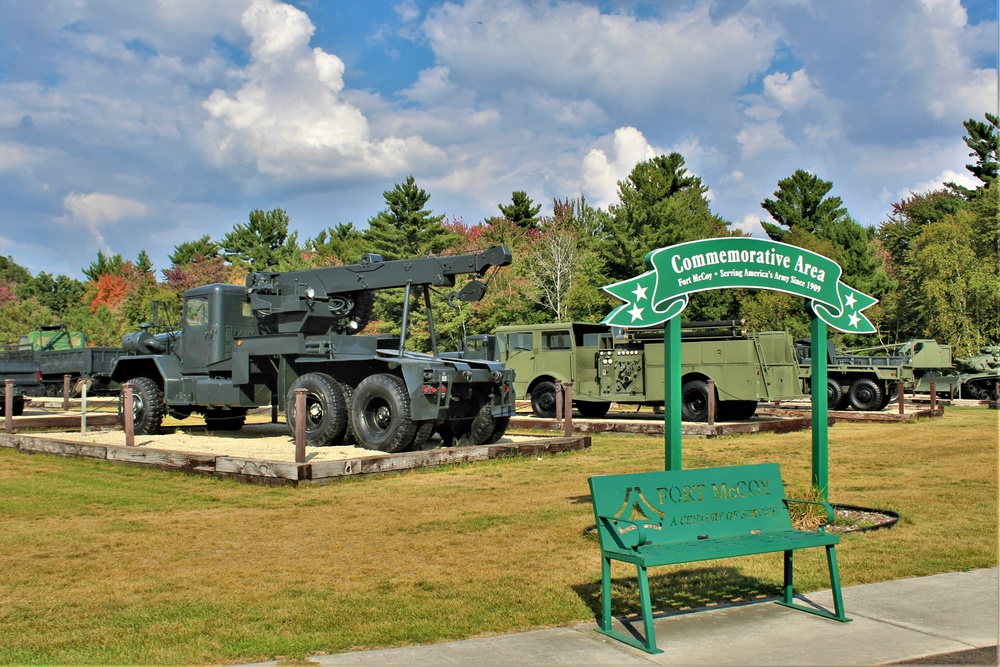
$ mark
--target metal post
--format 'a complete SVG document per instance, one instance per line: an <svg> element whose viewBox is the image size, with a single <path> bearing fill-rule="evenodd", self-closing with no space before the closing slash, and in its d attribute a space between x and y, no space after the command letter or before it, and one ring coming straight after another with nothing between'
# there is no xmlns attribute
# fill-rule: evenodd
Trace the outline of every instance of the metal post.
<svg viewBox="0 0 1000 667"><path fill-rule="evenodd" d="M564 436L568 437L572 436L573 431L572 412L572 382L568 382L564 384L565 397L563 404L565 407L563 425L563 430Z"/></svg>
<svg viewBox="0 0 1000 667"><path fill-rule="evenodd" d="M70 374L63 374L63 411L69 411L70 384Z"/></svg>
<svg viewBox="0 0 1000 667"><path fill-rule="evenodd" d="M708 397L707 408L708 409L707 420L708 426L714 426L715 422L716 407L715 394L715 381L710 378L707 382L707 389Z"/></svg>
<svg viewBox="0 0 1000 667"><path fill-rule="evenodd" d="M81 382L81 433L83 434L87 433L87 382Z"/></svg>
<svg viewBox="0 0 1000 667"><path fill-rule="evenodd" d="M897 392L898 410L898 414L903 415L904 413L904 383L900 380L897 384Z"/></svg>
<svg viewBox="0 0 1000 667"><path fill-rule="evenodd" d="M11 379L5 379L4 383L5 387L4 405L5 423L5 431L8 435L13 433L13 405L14 381Z"/></svg>
<svg viewBox="0 0 1000 667"><path fill-rule="evenodd" d="M825 322L811 312L811 392L812 414L811 424L812 442L812 483L817 488L821 500L827 501L829 492L828 481L828 397L827 393L828 375L827 348L827 328Z"/></svg>
<svg viewBox="0 0 1000 667"><path fill-rule="evenodd" d="M681 367L682 356L681 351L681 317L677 316L665 322L664 341L664 399L665 470L682 470L682 454Z"/></svg>
<svg viewBox="0 0 1000 667"><path fill-rule="evenodd" d="M555 418L557 422L563 421L563 386L561 381L557 380L555 383Z"/></svg>
<svg viewBox="0 0 1000 667"><path fill-rule="evenodd" d="M305 463L306 432L306 400L307 390L304 388L296 388L294 392L295 408L295 457L296 463Z"/></svg>
<svg viewBox="0 0 1000 667"><path fill-rule="evenodd" d="M134 413L133 388L131 384L125 383L123 386L123 411L126 446L130 447L134 446Z"/></svg>
<svg viewBox="0 0 1000 667"><path fill-rule="evenodd" d="M936 408L936 383L931 381L930 386L930 408L933 412Z"/></svg>

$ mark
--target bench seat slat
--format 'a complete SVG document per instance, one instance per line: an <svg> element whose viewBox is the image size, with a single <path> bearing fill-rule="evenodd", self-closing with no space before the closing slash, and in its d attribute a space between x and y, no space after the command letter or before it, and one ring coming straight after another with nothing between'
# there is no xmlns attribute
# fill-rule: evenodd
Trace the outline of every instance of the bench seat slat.
<svg viewBox="0 0 1000 667"><path fill-rule="evenodd" d="M654 566L683 563L700 560L708 560L838 544L839 540L837 535L825 533L793 530L780 533L700 540L696 542L668 542L641 545L637 550L625 549L607 549L608 554L614 554L617 559L633 563L643 563L647 566Z"/></svg>

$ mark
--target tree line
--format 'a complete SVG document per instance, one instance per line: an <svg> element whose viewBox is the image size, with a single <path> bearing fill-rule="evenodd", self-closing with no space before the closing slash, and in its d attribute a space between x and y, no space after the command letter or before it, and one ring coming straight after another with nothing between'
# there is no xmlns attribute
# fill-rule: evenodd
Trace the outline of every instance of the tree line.
<svg viewBox="0 0 1000 667"><path fill-rule="evenodd" d="M618 187L618 202L603 209L592 206L583 198L554 200L552 216L540 216L541 207L525 191L513 191L510 203L498 204L499 214L474 225L436 214L427 206L431 196L411 176L384 193L385 208L369 219L363 231L351 223L338 223L301 242L284 209L256 210L218 241L208 235L178 244L158 277L145 250L133 261L99 251L96 260L83 269L86 281L42 272L34 276L10 257L0 257L0 343L16 343L19 336L41 325L61 322L86 333L92 345L118 346L123 335L150 319L151 304L156 300L161 318L176 321L184 290L215 282L242 284L249 270L285 271L357 263L365 252L377 253L387 260L447 253L465 253L504 243L512 249L514 264L492 275L486 296L480 303L434 309L440 347L456 347L464 334L489 332L500 325L557 321L599 321L618 303L598 288L643 273L645 253L656 248L697 239L745 235L711 210L707 185L686 170L683 156L675 152L638 163ZM837 335L845 348L897 344L913 338L931 338L952 345L956 357L975 355L982 346L1000 342L1000 162L1000 118L987 112L986 121L966 120L964 140L974 161L966 167L979 183L974 189L951 183L936 191L914 194L892 205L892 213L876 227L859 224L832 192L833 183L801 169L779 181L773 195L760 204L774 222L761 222L769 238L824 254L842 265L844 282L880 300L867 313L880 332L871 336ZM751 290L724 290L693 294L684 320L746 319L749 329L785 330L797 337L808 335L809 317L805 300L784 293ZM402 294L380 295L368 333L399 333ZM426 317L416 299L412 305L410 344L421 350L429 347ZM448 290L433 297L443 306Z"/></svg>

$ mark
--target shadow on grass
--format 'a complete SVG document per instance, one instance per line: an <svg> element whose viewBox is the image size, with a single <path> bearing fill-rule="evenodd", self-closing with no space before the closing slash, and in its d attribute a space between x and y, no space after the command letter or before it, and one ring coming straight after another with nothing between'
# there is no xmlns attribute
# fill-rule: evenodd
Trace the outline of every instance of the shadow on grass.
<svg viewBox="0 0 1000 667"><path fill-rule="evenodd" d="M650 593L653 610L656 615L677 615L690 612L702 607L729 606L745 604L780 595L781 585L746 576L737 569L730 567L705 567L649 576ZM632 577L612 578L612 613L617 617L637 615L641 613L638 585L633 571ZM601 611L601 585L599 579L594 582L571 586L574 591L593 612L595 620L599 619Z"/></svg>

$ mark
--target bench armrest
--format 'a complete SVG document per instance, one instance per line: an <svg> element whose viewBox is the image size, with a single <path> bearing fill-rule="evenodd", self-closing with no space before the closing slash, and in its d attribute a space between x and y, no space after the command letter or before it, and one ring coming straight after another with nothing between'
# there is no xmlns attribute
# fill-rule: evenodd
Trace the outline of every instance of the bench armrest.
<svg viewBox="0 0 1000 667"><path fill-rule="evenodd" d="M823 524L818 527L819 531L824 532L824 526L832 523L835 519L835 513L830 503L823 501L811 501L787 498L783 498L783 502L787 505L790 503L796 503L823 506L826 509L827 519Z"/></svg>
<svg viewBox="0 0 1000 667"><path fill-rule="evenodd" d="M604 524L608 531L614 538L620 548L628 548L634 550L646 542L646 532L642 521L634 521L615 517L601 516L600 519Z"/></svg>

